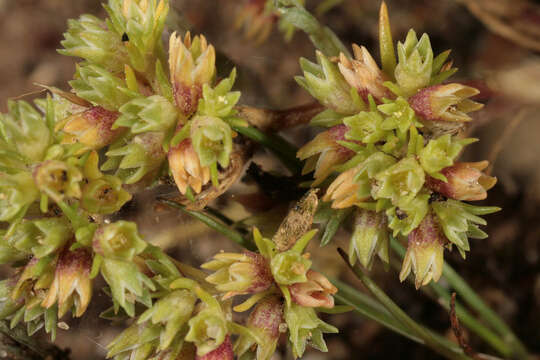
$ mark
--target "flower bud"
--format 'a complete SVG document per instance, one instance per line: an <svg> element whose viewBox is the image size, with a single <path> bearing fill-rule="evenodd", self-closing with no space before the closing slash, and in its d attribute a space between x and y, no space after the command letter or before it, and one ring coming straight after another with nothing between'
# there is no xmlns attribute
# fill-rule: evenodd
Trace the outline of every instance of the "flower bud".
<svg viewBox="0 0 540 360"><path fill-rule="evenodd" d="M227 335L224 341L214 350L206 354L201 356L197 355L195 359L198 360L234 360L234 354L232 345L229 334Z"/></svg>
<svg viewBox="0 0 540 360"><path fill-rule="evenodd" d="M195 344L197 348L197 356L202 357L219 348L228 338L228 333L227 322L222 311L218 309L208 307L204 309L189 321L189 330L185 337L186 340ZM227 351L227 344L223 349L226 355Z"/></svg>
<svg viewBox="0 0 540 360"><path fill-rule="evenodd" d="M420 91L408 99L409 103L421 120L428 125L433 122L438 122L441 126L445 126L444 121L458 123L453 126L460 126L462 122L467 122L472 120L468 113L481 109L483 105L470 99L470 97L478 94L479 90L471 87L456 83L431 86Z"/></svg>
<svg viewBox="0 0 540 360"><path fill-rule="evenodd" d="M323 200L326 201L332 201L332 208L337 209L344 209L363 202L370 198L370 191L371 187L365 182L363 178L358 179L360 176L360 167L355 167L344 172L337 177L328 188Z"/></svg>
<svg viewBox="0 0 540 360"><path fill-rule="evenodd" d="M10 150L23 156L24 159L28 160L32 163L41 162L51 142L52 136L45 119L39 111L26 101L16 101L8 100L8 113L0 114L0 120L2 123L2 130L1 134L2 140L9 144ZM11 158L12 161L18 156L8 155L1 156Z"/></svg>
<svg viewBox="0 0 540 360"><path fill-rule="evenodd" d="M246 251L242 254L228 253L219 253L215 255L213 260L202 265L202 268L215 271L216 272L205 279L210 283L216 285L217 290L225 293L223 299L243 294L251 294L267 290L273 283L273 279L267 259L257 253Z"/></svg>
<svg viewBox="0 0 540 360"><path fill-rule="evenodd" d="M169 348L178 333L191 317L195 306L196 298L189 290L176 290L160 299L148 310L141 315L138 322L140 324L148 320L154 325L159 324L164 325L160 338L159 350L163 351Z"/></svg>
<svg viewBox="0 0 540 360"><path fill-rule="evenodd" d="M349 129L344 125L337 125L324 132L319 134L312 140L301 148L297 153L297 157L302 160L307 160L302 170L302 175L306 174L314 170L314 181L312 185L314 187L318 185L331 174L336 166L344 163L354 155L353 151L337 143L345 139L345 134Z"/></svg>
<svg viewBox="0 0 540 360"><path fill-rule="evenodd" d="M93 243L93 247L96 252L106 258L118 260L132 261L134 256L140 254L146 248L147 244L140 236L135 223L126 221L119 221L117 222L105 225L98 229L94 235Z"/></svg>
<svg viewBox="0 0 540 360"><path fill-rule="evenodd" d="M394 158L382 152L376 152L370 156L357 166L344 172L333 181L322 200L327 201L333 201L332 208L339 209L361 204L371 199L372 195L372 185L374 177L383 170L392 166L395 162Z"/></svg>
<svg viewBox="0 0 540 360"><path fill-rule="evenodd" d="M306 346L308 343L313 347L323 352L328 351L323 337L323 333L337 333L338 329L324 322L318 318L314 308L304 307L293 303L291 306L286 307L284 317L288 327L289 333L289 339L292 345L293 354L295 358L299 358L304 354Z"/></svg>
<svg viewBox="0 0 540 360"><path fill-rule="evenodd" d="M334 308L334 298L331 296L336 293L337 289L324 275L309 269L306 275L308 281L292 284L289 288L292 300L299 305L306 307L315 307Z"/></svg>
<svg viewBox="0 0 540 360"><path fill-rule="evenodd" d="M210 181L210 170L208 166L202 166L196 151L192 144L192 140L188 138L183 140L180 144L170 149L168 155L169 167L179 191L183 194L185 194L188 186L196 193L200 193L202 191L202 187Z"/></svg>
<svg viewBox="0 0 540 360"><path fill-rule="evenodd" d="M56 267L54 279L41 305L46 308L51 308L56 302L58 305L58 315L60 319L73 305L75 310L74 315L76 318L82 316L88 306L92 296L92 282L90 278L90 272L92 265L92 255L87 249L81 248L71 251L66 247L60 254Z"/></svg>
<svg viewBox="0 0 540 360"><path fill-rule="evenodd" d="M424 285L427 285L432 279L437 283L442 274L444 259L443 257L444 247L447 242L446 238L442 232L436 218L433 214L429 213L415 230L411 232L408 237L408 247L404 258L400 275L400 281L404 281L412 270L415 275L415 286L417 289Z"/></svg>
<svg viewBox="0 0 540 360"><path fill-rule="evenodd" d="M164 133L158 132L149 132L140 134L134 137L127 145L109 150L106 154L109 159L102 165L101 169L105 171L116 169L116 176L120 177L126 184L133 184L143 180L144 177L151 178L156 175L162 165L165 158L165 153L162 145L164 138Z"/></svg>
<svg viewBox="0 0 540 360"><path fill-rule="evenodd" d="M381 71L369 52L364 46L360 47L354 43L353 46L354 59L350 60L342 53L340 53L338 66L341 73L350 86L357 89L361 97L367 102L369 93L376 99L380 101L384 98L390 98L391 94L387 88L382 84L387 80L385 74Z"/></svg>
<svg viewBox="0 0 540 360"><path fill-rule="evenodd" d="M191 130L191 138L193 147L198 155L202 167L209 166L217 162L224 168L228 167L232 148L232 131L229 125L219 118L208 116L195 116L192 121Z"/></svg>
<svg viewBox="0 0 540 360"><path fill-rule="evenodd" d="M0 221L10 221L19 214L31 204L39 198L39 192L30 173L24 172L14 174L0 173Z"/></svg>
<svg viewBox="0 0 540 360"><path fill-rule="evenodd" d="M119 111L121 115L114 124L113 128L124 127L129 127L132 133L137 134L144 132L159 131L168 131L176 125L177 119L177 112L175 107L165 98L159 95L152 95L154 96L142 97L134 99L120 107Z"/></svg>
<svg viewBox="0 0 540 360"><path fill-rule="evenodd" d="M240 336L234 347L235 353L240 357L251 348L255 345L257 346L256 355L256 359L261 360L270 359L275 351L280 335L279 328L283 321L283 303L281 299L276 296L271 296L259 301L249 316L246 324L248 329L260 339L261 343L257 344L253 337L245 336Z"/></svg>
<svg viewBox="0 0 540 360"><path fill-rule="evenodd" d="M384 214L364 209L360 209L356 211L354 229L350 242L349 253L349 261L353 266L356 262L357 257L360 262L365 268L370 269L376 254L381 260L387 264L389 263L388 247L389 245L389 238L387 218Z"/></svg>
<svg viewBox="0 0 540 360"><path fill-rule="evenodd" d="M17 250L27 253L32 253L38 258L42 258L53 253L62 247L72 238L73 234L72 228L66 218L46 218L44 219L29 221L24 220L15 226L9 236L5 238L8 243Z"/></svg>
<svg viewBox="0 0 540 360"><path fill-rule="evenodd" d="M316 55L318 64L315 64L303 58L299 61L304 73L304 77L296 77L295 80L306 90L324 106L338 113L350 115L354 114L365 109L365 105L361 99L356 89L351 87L340 72L338 66L334 64L321 52L317 51Z"/></svg>
<svg viewBox="0 0 540 360"><path fill-rule="evenodd" d="M413 95L417 90L429 85L431 78L433 68L433 53L428 35L424 33L418 41L415 31L411 29L408 33L404 43L398 42L397 49L399 61L395 69L395 75L396 81L405 95Z"/></svg>
<svg viewBox="0 0 540 360"><path fill-rule="evenodd" d="M115 111L109 111L100 106L96 106L82 112L74 114L68 117L63 128L64 132L69 135L65 142L71 141L80 143L92 149L100 149L114 142L125 130L124 128L113 129L113 123L117 120L119 113Z"/></svg>
<svg viewBox="0 0 540 360"><path fill-rule="evenodd" d="M487 198L487 190L491 189L497 182L497 178L489 176L482 172L488 165L487 161L479 162L464 162L456 163L452 166L445 168L441 171L442 175L446 177L447 182L442 181L431 177L427 177L427 186L431 189L447 197L458 200L471 201L483 200Z"/></svg>
<svg viewBox="0 0 540 360"><path fill-rule="evenodd" d="M111 290L112 297L114 302L116 312L118 307L122 307L131 318L135 315L135 302L138 301L145 303L151 302L150 290L154 291L156 289L154 284L151 279L142 272L136 262L132 261L128 261L104 258L100 268L101 274L109 286Z"/></svg>
<svg viewBox="0 0 540 360"><path fill-rule="evenodd" d="M64 48L57 51L61 54L68 56L74 56L86 59L90 62L101 64L111 71L120 72L123 70L123 65L129 61L126 57L126 53L122 46L121 39L114 33L109 30L105 22L91 15L86 14L81 16L78 20L68 20L68 28L61 43Z"/></svg>
<svg viewBox="0 0 540 360"><path fill-rule="evenodd" d="M210 82L213 78L216 72L215 65L215 51L213 46L208 44L204 36L196 36L192 39L189 31L185 36L183 41L175 32L171 35L169 43L169 64L174 97L180 112L187 116L193 114L197 109L198 100L202 97L202 86Z"/></svg>
<svg viewBox="0 0 540 360"><path fill-rule="evenodd" d="M154 355L159 342L159 338L161 327L158 325L152 325L148 323L141 325L135 323L126 329L111 342L107 346L108 351L107 358L113 358L117 360L128 359L140 359L145 360L150 358L150 356Z"/></svg>
<svg viewBox="0 0 540 360"><path fill-rule="evenodd" d="M56 201L62 201L66 197L80 198L81 194L80 183L83 178L81 171L74 166L65 162L54 160L49 160L40 164L35 168L33 173L34 181L38 188L47 195Z"/></svg>

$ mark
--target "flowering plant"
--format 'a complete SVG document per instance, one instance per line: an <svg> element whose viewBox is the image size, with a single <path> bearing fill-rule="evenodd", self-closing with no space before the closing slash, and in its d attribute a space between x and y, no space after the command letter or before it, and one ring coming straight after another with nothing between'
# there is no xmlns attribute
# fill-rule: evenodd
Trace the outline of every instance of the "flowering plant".
<svg viewBox="0 0 540 360"><path fill-rule="evenodd" d="M363 271L373 268L376 256L389 267L394 254L403 258L399 279L404 282L412 271L416 288L430 286L448 301L450 292L435 283L444 276L453 288L474 299L472 307L492 321L500 321L443 263L443 252L456 247L464 259L470 240L488 236L479 227L487 223L482 217L499 209L466 203L484 199L497 180L485 173L488 162L458 162L464 147L477 140L463 137L461 132L481 105L473 99L479 90L446 80L455 72L447 51L435 56L428 36L410 31L395 52L385 3L381 6L379 30L381 67L364 46L352 45L353 56L332 31L318 23L300 0L246 1L237 23L251 36L263 41L277 18L289 39L297 28L307 32L316 47L316 62L300 59L302 74L295 81L320 103L286 111L275 111L239 105L241 93L234 90L237 69L227 69L228 77L218 77L215 48L201 35L171 33L166 47L163 37L169 6L168 0L109 0L104 6L108 16L104 21L88 14L68 23L60 54L81 58L68 92L44 85L50 94L32 103L10 100L7 113L0 115L0 263L13 266L13 277L0 281L0 319L8 321L11 329L24 322L29 336L43 328L54 340L60 320L70 312L75 317L83 317L92 299L98 275L104 280L111 307L102 313L103 318L133 318L133 322L107 346L109 359L270 359L281 341L288 341L294 358L301 358L309 346L324 352L329 351L322 335L337 333L338 328L321 319L323 313L358 312L429 347L449 359L466 359L470 354L409 318ZM139 194L158 185L173 188L173 195L157 199L194 217L243 246L242 252L219 252L197 269L175 260L139 232L136 222L123 220L121 210ZM292 177L257 174L280 191L284 182L297 193L311 187L299 201L297 196L279 200L283 203L296 202L278 227L265 218L253 227L253 217L236 222L206 206L238 181L257 144L268 148L293 173ZM314 224L322 224L321 246L327 245L349 218L352 228L348 254L340 253L373 296L369 297L322 273L307 247L317 238ZM527 351L508 328L501 339L463 309L468 325L505 356L522 357ZM311 126L326 128L299 150L271 131L309 122ZM313 181L304 182L312 172Z"/></svg>

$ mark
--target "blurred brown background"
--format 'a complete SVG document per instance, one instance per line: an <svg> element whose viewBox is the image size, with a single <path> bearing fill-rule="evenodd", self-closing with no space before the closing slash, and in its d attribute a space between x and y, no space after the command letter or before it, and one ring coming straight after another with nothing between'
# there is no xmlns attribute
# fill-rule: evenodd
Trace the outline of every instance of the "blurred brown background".
<svg viewBox="0 0 540 360"><path fill-rule="evenodd" d="M471 132L482 141L472 146L465 157L472 160L489 159L500 182L490 193L489 204L503 207L503 211L489 217L488 239L473 241L468 259L463 261L457 253L446 254L446 260L456 268L497 312L505 318L532 352L540 353L540 214L540 112L540 3L532 1L502 0L388 0L394 39L402 39L409 28L429 33L435 53L451 48L454 63L460 70L454 79L471 82L482 90L481 101L486 103L486 108L477 114ZM264 44L257 46L232 27L241 0L170 0L178 16L171 18L170 27L189 24L194 33L202 33L226 56L228 65L237 64L242 75L238 85L243 92L242 103L283 109L309 101L309 96L294 83L293 76L299 74L298 57L314 58L314 49L304 34L298 32L290 43L285 43L276 29ZM36 97L36 82L66 88L66 81L72 77L75 60L56 54L67 20L86 12L103 16L99 0L0 0L0 105L5 112L7 100L25 94L27 98ZM309 352L304 359L387 359L397 356L404 359L437 359L432 352L357 316L341 315L328 320L341 329L341 336L328 336L329 354ZM137 220L148 240L166 247L178 258L195 265L206 260L219 249L231 250L235 247L205 227L177 214L156 212L140 198L126 215ZM72 331L60 331L58 345L72 348L74 359L103 359L105 345L124 324L114 324L98 319L98 314L108 306L106 297L96 288L95 299L85 317L79 320L66 320ZM344 0L341 4L319 18L346 42L362 44L376 52L378 0ZM399 283L394 273L388 274L375 265L374 277L411 316L451 337L448 313L408 285ZM342 267L334 250L335 244L322 251L311 245L318 266L359 286ZM237 218L246 212L227 195L218 205ZM290 135L300 144L310 138L306 131L293 131ZM477 351L489 351L472 336L471 344ZM311 8L321 1L306 0ZM264 163L266 156L263 152L257 158Z"/></svg>

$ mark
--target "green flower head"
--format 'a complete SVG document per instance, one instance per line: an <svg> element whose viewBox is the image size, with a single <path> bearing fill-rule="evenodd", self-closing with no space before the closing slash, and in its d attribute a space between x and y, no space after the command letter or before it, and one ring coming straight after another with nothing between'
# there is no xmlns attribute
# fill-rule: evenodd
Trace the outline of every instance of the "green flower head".
<svg viewBox="0 0 540 360"><path fill-rule="evenodd" d="M0 173L0 221L11 221L17 216L25 212L29 205L38 199L39 195L39 192L35 185L34 181L31 174L26 172L22 172L17 174L12 175L4 173Z"/></svg>
<svg viewBox="0 0 540 360"><path fill-rule="evenodd" d="M81 198L81 192L80 183L82 182L83 178L82 172L76 167L66 162L55 160L49 160L40 164L34 171L34 180L40 191L50 197L57 202L61 201L66 197L77 198Z"/></svg>
<svg viewBox="0 0 540 360"><path fill-rule="evenodd" d="M218 162L224 169L229 165L230 155L232 151L232 131L229 125L219 118L207 116L195 116L192 121L191 130L191 135L192 143L199 157L202 166L209 166Z"/></svg>
<svg viewBox="0 0 540 360"><path fill-rule="evenodd" d="M328 351L323 337L323 333L338 333L338 329L326 323L318 318L314 309L300 306L293 303L285 309L284 317L289 329L289 339L293 349L293 354L296 358L300 357L304 354L307 343L318 350L324 352Z"/></svg>
<svg viewBox="0 0 540 360"><path fill-rule="evenodd" d="M224 316L223 312L219 309L211 307L204 309L189 321L189 330L185 338L186 340L195 344L197 348L197 356L203 356L219 347L226 339L228 332L227 321Z"/></svg>
<svg viewBox="0 0 540 360"><path fill-rule="evenodd" d="M276 282L281 285L290 285L295 283L308 281L307 280L306 274L312 263L307 257L293 250L290 250L276 254L271 261L271 270Z"/></svg>
<svg viewBox="0 0 540 360"><path fill-rule="evenodd" d="M401 89L406 95L413 95L417 90L429 85L431 78L433 62L433 52L429 38L427 34L423 34L419 41L414 30L411 29L408 33L404 43L398 42L397 48L398 58L398 63L395 70L395 77L397 82Z"/></svg>
<svg viewBox="0 0 540 360"><path fill-rule="evenodd" d="M93 245L95 251L106 258L128 261L132 261L134 256L140 254L146 248L147 244L140 236L135 223L126 221L119 221L104 226L97 230L94 236Z"/></svg>
<svg viewBox="0 0 540 360"><path fill-rule="evenodd" d="M411 199L420 191L425 181L425 176L424 171L418 162L414 157L407 157L375 175L377 186L373 187L372 195L374 199L384 198L389 199L395 204L399 201L403 201L403 199Z"/></svg>

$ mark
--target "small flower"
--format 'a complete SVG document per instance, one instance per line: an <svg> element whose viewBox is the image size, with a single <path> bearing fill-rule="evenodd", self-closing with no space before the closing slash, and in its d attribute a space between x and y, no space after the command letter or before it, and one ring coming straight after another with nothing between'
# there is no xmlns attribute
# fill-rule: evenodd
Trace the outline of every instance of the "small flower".
<svg viewBox="0 0 540 360"><path fill-rule="evenodd" d="M303 175L315 170L314 175L315 180L312 185L314 187L318 185L330 175L336 166L342 164L348 160L354 155L353 151L337 143L345 139L345 134L349 129L344 125L337 125L318 135L312 140L301 148L297 153L297 157L302 160L307 160L302 171Z"/></svg>
<svg viewBox="0 0 540 360"><path fill-rule="evenodd" d="M184 115L189 116L197 110L197 105L202 95L202 87L213 79L216 71L215 66L215 51L213 46L208 44L204 36L196 36L192 39L189 31L185 36L183 41L175 32L171 35L169 43L169 64L174 97L177 105L180 110Z"/></svg>
<svg viewBox="0 0 540 360"><path fill-rule="evenodd" d="M448 241L442 232L435 216L431 213L427 215L419 226L408 235L408 247L405 256L400 274L400 281L404 281L412 270L415 275L415 285L417 289L424 285L427 285L431 280L438 281L442 274L444 260L443 255L445 245Z"/></svg>
<svg viewBox="0 0 540 360"><path fill-rule="evenodd" d="M159 325L152 325L148 323L141 325L135 323L126 329L111 342L107 346L108 351L107 358L113 358L118 360L125 359L138 359L145 360L150 358L150 356L154 354L159 342L159 337L161 329Z"/></svg>
<svg viewBox="0 0 540 360"><path fill-rule="evenodd" d="M0 175L0 221L10 221L28 207L32 203L37 200L39 196L39 192L30 173L26 172L22 172L15 174L9 174L1 172Z"/></svg>
<svg viewBox="0 0 540 360"><path fill-rule="evenodd" d="M262 43L267 39L271 32L274 24L277 20L277 16L267 9L266 8L267 0L246 0L241 6L235 20L235 27L238 29L244 28L244 32L245 38L249 40L254 40L256 44Z"/></svg>
<svg viewBox="0 0 540 360"><path fill-rule="evenodd" d="M389 238L387 218L384 214L364 209L358 209L355 215L354 230L350 241L349 254L349 262L354 265L357 258L365 268L370 269L376 254L387 264L389 263L389 257L388 253L389 245Z"/></svg>
<svg viewBox="0 0 540 360"><path fill-rule="evenodd" d="M214 260L206 263L201 266L202 268L215 271L216 272L206 278L209 283L216 285L217 290L225 293L223 299L243 294L251 294L267 290L273 284L273 280L268 260L260 254L248 251L241 254L229 253L220 253L214 256Z"/></svg>
<svg viewBox="0 0 540 360"><path fill-rule="evenodd" d="M313 347L323 352L328 352L322 333L337 333L338 329L324 322L318 318L314 308L304 307L293 303L285 308L285 312L284 317L288 327L289 333L289 339L292 345L293 354L295 358L299 358L304 354L306 346L308 343Z"/></svg>
<svg viewBox="0 0 540 360"><path fill-rule="evenodd" d="M393 230L393 234L395 237L399 233L405 236L407 235L419 225L429 211L429 201L430 195L423 193L421 193L412 199L404 198L399 200L396 205L386 210L386 214L388 218L388 227Z"/></svg>
<svg viewBox="0 0 540 360"><path fill-rule="evenodd" d="M394 203L401 201L405 198L413 198L421 189L425 181L425 176L424 171L418 162L414 157L406 157L395 164L380 172L375 175L375 179L377 183L373 190L373 197L376 199L385 198L389 199Z"/></svg>
<svg viewBox="0 0 540 360"><path fill-rule="evenodd" d="M487 190L491 189L497 182L497 178L489 176L482 172L488 165L487 161L479 162L462 162L456 163L452 166L445 168L441 171L442 175L447 179L447 182L430 177L427 178L427 186L431 189L447 197L458 200L471 201L483 200L487 198Z"/></svg>
<svg viewBox="0 0 540 360"><path fill-rule="evenodd" d="M82 193L81 204L84 209L90 212L98 214L111 214L117 211L128 201L132 198L131 194L122 188L122 181L117 177L109 175L103 175L102 177L90 181L82 187Z"/></svg>
<svg viewBox="0 0 540 360"><path fill-rule="evenodd" d="M472 100L469 98L480 93L477 89L457 83L431 86L420 91L408 99L409 103L416 113L424 123L437 122L450 122L459 123L472 121L468 113L481 109L483 105Z"/></svg>
<svg viewBox="0 0 540 360"><path fill-rule="evenodd" d="M198 360L234 360L234 354L232 345L229 334L227 335L224 341L217 348L206 354L201 356L197 355L195 359Z"/></svg>
<svg viewBox="0 0 540 360"><path fill-rule="evenodd" d="M350 86L357 89L361 97L367 102L369 93L376 99L380 101L385 97L389 98L391 94L383 84L387 79L385 74L381 71L369 52L364 46L360 47L354 43L353 46L354 59L350 60L342 53L340 53L338 66L341 73Z"/></svg>
<svg viewBox="0 0 540 360"><path fill-rule="evenodd" d="M81 171L76 167L68 163L56 160L48 160L38 165L34 170L33 174L35 183L40 190L41 191L56 201L62 201L65 197L80 198L81 194L80 183L83 178Z"/></svg>
<svg viewBox="0 0 540 360"><path fill-rule="evenodd" d="M115 111L109 111L100 106L96 106L82 112L71 115L65 120L65 124L62 130L68 135L63 142L78 142L86 146L91 149L100 149L112 143L124 132L125 128L120 128L113 130L113 123L117 120L119 113Z"/></svg>
<svg viewBox="0 0 540 360"><path fill-rule="evenodd" d="M301 254L293 250L289 250L276 254L271 260L271 268L274 279L279 285L291 285L295 283L307 281L307 273L312 263L309 259L309 254Z"/></svg>
<svg viewBox="0 0 540 360"><path fill-rule="evenodd" d="M98 229L94 235L93 243L93 247L96 252L104 257L117 260L132 261L135 255L142 253L148 244L139 236L136 223L125 221L117 221L117 222L105 225Z"/></svg>
<svg viewBox="0 0 540 360"><path fill-rule="evenodd" d="M226 168L229 164L230 157L232 150L232 131L229 125L219 118L208 116L195 116L192 120L191 129L191 138L193 147L198 155L200 162L203 167L218 163L221 167Z"/></svg>
<svg viewBox="0 0 540 360"><path fill-rule="evenodd" d="M256 360L263 360L270 359L276 348L280 336L280 332L279 328L283 321L283 302L278 296L271 296L259 301L249 316L246 324L248 329L260 339L262 343L257 343L251 336L240 336L234 347L235 353L240 357L256 344L257 348L256 353Z"/></svg>
<svg viewBox="0 0 540 360"><path fill-rule="evenodd" d="M346 139L353 140L366 144L373 144L381 141L387 136L387 132L382 127L383 122L384 120L380 113L376 111L363 111L355 115L348 117L343 120L344 124L350 129L345 135Z"/></svg>
<svg viewBox="0 0 540 360"><path fill-rule="evenodd" d="M297 304L306 307L315 307L334 308L334 301L333 294L337 293L337 289L324 275L309 269L306 275L308 281L292 284L289 288L292 300Z"/></svg>
<svg viewBox="0 0 540 360"><path fill-rule="evenodd" d="M197 356L202 357L219 348L228 338L228 332L227 321L222 311L211 307L207 307L200 312L194 317L189 320L189 330L185 337L186 340L195 344L197 348Z"/></svg>
<svg viewBox="0 0 540 360"><path fill-rule="evenodd" d="M188 186L196 193L200 193L203 186L210 182L210 168L207 166L202 166L198 156L192 144L192 140L188 138L183 140L179 145L170 148L168 155L169 167L178 188L182 194L186 193Z"/></svg>
<svg viewBox="0 0 540 360"><path fill-rule="evenodd" d="M41 305L47 309L58 303L58 315L60 319L72 306L75 308L74 315L76 317L82 316L88 306L92 296L92 282L90 278L90 272L92 265L92 255L87 249L81 248L71 251L66 247L60 254L56 267L54 279Z"/></svg>

